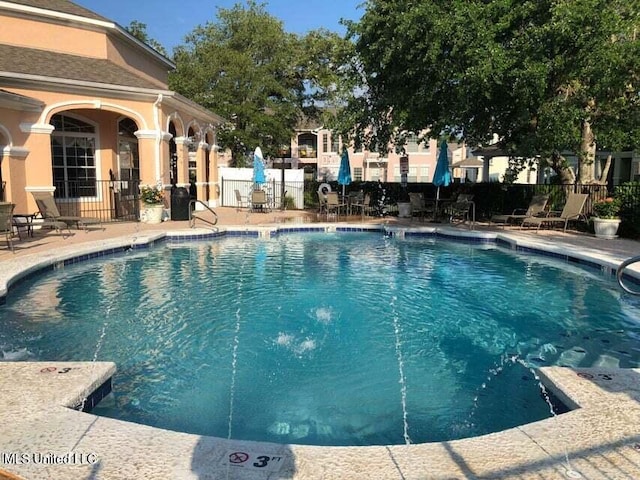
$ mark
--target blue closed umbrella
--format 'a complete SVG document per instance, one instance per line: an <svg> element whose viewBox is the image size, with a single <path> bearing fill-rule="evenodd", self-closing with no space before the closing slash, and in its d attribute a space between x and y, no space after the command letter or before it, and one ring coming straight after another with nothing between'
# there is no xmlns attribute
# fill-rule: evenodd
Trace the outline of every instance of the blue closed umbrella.
<svg viewBox="0 0 640 480"><path fill-rule="evenodd" d="M449 169L448 148L446 140L443 139L440 145L440 150L437 159L436 167L432 183L437 186L437 191L435 209L437 216L438 208L439 194L441 186L448 186L451 182L452 178Z"/></svg>
<svg viewBox="0 0 640 480"><path fill-rule="evenodd" d="M349 157L347 149L345 148L342 153L338 177L338 183L343 186L342 193L344 198L345 192L345 187L350 184L352 180L351 176L350 167Z"/></svg>
<svg viewBox="0 0 640 480"><path fill-rule="evenodd" d="M253 179L254 185L259 187L266 182L264 168L263 156L260 147L256 147L254 154L253 165Z"/></svg>

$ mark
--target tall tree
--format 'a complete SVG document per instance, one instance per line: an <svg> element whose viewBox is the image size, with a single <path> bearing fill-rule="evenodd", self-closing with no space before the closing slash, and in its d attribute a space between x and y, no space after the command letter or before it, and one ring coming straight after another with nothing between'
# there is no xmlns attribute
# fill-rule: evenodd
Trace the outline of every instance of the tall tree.
<svg viewBox="0 0 640 480"><path fill-rule="evenodd" d="M304 112L313 114L315 106L331 97L331 85L335 83L331 57L340 50L340 42L347 43L335 35L322 30L311 32L304 37L285 32L281 21L266 12L264 5L248 0L246 6L237 4L231 9L218 8L216 21L197 27L186 39L186 44L175 49L176 70L170 77L170 87L230 120L218 133L218 144L231 150L234 163L241 166L248 152L259 146L267 156L274 156L281 147L289 144L295 128Z"/></svg>
<svg viewBox="0 0 640 480"><path fill-rule="evenodd" d="M134 20L127 26L125 28L131 35L148 45L162 55L166 57L168 56L165 48L156 40L150 37L147 32L147 24Z"/></svg>
<svg viewBox="0 0 640 480"><path fill-rule="evenodd" d="M435 136L444 131L466 139L471 144L485 144L496 134L505 148L515 156L526 157L541 156L568 182L578 179L583 182L595 181L594 161L596 142L606 148L619 149L637 146L640 137L638 77L640 73L639 0L420 0L413 2L399 2L392 0L370 0L361 22L349 24L358 54L362 96L351 101L352 113L362 112L356 122L359 132L365 132L368 126L373 126L371 141L385 144L390 136L405 130L419 131L428 127ZM562 155L568 151L579 155L579 169L575 176Z"/></svg>

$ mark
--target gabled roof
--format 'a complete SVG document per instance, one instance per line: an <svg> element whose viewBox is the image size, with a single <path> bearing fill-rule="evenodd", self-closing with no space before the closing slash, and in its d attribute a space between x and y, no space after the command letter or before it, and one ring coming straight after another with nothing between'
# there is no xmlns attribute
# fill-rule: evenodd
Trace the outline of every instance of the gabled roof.
<svg viewBox="0 0 640 480"><path fill-rule="evenodd" d="M15 77L29 75L33 76L86 82L158 90L166 90L165 86L155 83L105 59L100 59L60 53L43 50L0 44L0 77Z"/></svg>
<svg viewBox="0 0 640 480"><path fill-rule="evenodd" d="M145 51L169 69L175 69L175 64L168 58L132 35L124 28L113 21L79 5L67 0L0 0L0 10L39 17L53 19L85 26L92 28L100 28L106 33L115 35L128 43L135 44L138 49Z"/></svg>
<svg viewBox="0 0 640 480"><path fill-rule="evenodd" d="M96 20L111 22L111 20L101 16L92 11L87 9L67 0L9 0L8 3L13 3L21 5L53 11L71 15L75 15Z"/></svg>
<svg viewBox="0 0 640 480"><path fill-rule="evenodd" d="M0 89L0 107L16 110L29 111L41 111L44 106L44 102L33 98Z"/></svg>
<svg viewBox="0 0 640 480"><path fill-rule="evenodd" d="M477 158L473 157L470 157L455 163L453 163L452 167L457 167L476 168L483 167L484 165L483 161L482 161Z"/></svg>

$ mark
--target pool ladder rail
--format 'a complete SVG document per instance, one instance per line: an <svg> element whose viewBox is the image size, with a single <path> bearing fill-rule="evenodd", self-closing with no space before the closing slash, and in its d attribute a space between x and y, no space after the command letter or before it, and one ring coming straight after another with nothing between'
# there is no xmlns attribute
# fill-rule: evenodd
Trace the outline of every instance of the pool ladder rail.
<svg viewBox="0 0 640 480"><path fill-rule="evenodd" d="M622 262L618 268L616 273L616 277L617 281L620 286L624 291L633 295L640 295L640 290L633 290L628 287L623 281L624 269L633 264L640 262L640 255L629 258Z"/></svg>
<svg viewBox="0 0 640 480"><path fill-rule="evenodd" d="M218 221L218 217L215 211L211 208L205 203L200 200L192 199L189 204L189 224L190 228L195 228L196 221L199 220L211 226L215 226ZM212 219L202 216L202 210L198 211L194 209L197 203L204 207L204 212L209 211L212 215Z"/></svg>

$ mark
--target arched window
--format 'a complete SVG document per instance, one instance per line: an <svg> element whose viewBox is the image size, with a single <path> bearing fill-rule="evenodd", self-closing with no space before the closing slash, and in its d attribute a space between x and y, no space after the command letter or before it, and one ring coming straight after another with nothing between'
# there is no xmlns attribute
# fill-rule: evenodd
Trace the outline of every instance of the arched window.
<svg viewBox="0 0 640 480"><path fill-rule="evenodd" d="M95 153L96 134L95 127L81 120L67 115L58 114L53 116L51 122L55 129L51 136L53 172L53 181L56 188L55 197L62 198L96 197L97 193L97 173Z"/></svg>

